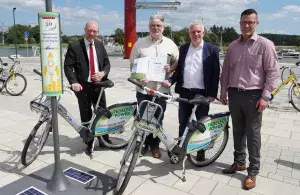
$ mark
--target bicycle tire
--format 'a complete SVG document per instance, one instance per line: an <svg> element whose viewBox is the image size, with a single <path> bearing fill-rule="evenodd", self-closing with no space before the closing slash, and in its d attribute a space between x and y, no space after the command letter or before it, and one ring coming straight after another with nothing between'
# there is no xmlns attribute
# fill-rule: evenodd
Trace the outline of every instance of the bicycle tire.
<svg viewBox="0 0 300 195"><path fill-rule="evenodd" d="M283 69L281 73L281 80L283 81L287 79L289 75L290 75L288 71L289 69L290 68L287 67L283 68Z"/></svg>
<svg viewBox="0 0 300 195"><path fill-rule="evenodd" d="M213 157L208 159L206 159L203 161L198 161L191 156L193 155L187 154L188 160L190 163L198 167L203 167L208 165L212 163L221 155L225 148L227 144L229 136L229 132L228 130L229 126L227 125L226 125L223 131L223 141L220 147ZM191 133L187 139L188 142L192 135L192 134Z"/></svg>
<svg viewBox="0 0 300 195"><path fill-rule="evenodd" d="M292 94L290 94L291 98L291 103L294 108L298 111L300 112L300 106L299 108L300 104L298 107L295 103L294 100L295 98L294 99L295 95L294 92L294 88L297 86L293 84L293 85L290 92L288 92ZM299 93L299 97L295 97L298 98L300 102L300 95ZM300 86L300 83L297 84Z"/></svg>
<svg viewBox="0 0 300 195"><path fill-rule="evenodd" d="M120 185L119 183L121 178L120 178L122 174L127 163L126 162L126 158L121 166L117 180L116 188L114 190L114 195L122 195L126 188L129 182L134 169L138 158L141 145L141 142L136 141L136 138L134 142L133 140L133 145L131 150L128 151L127 156L128 154L127 158L129 158L129 156L131 153L132 151L132 158L128 167L128 171L126 172L125 177L122 183ZM118 188L119 184L120 186L118 190Z"/></svg>
<svg viewBox="0 0 300 195"><path fill-rule="evenodd" d="M17 73L15 73L15 77L19 77L23 79L24 81L24 86L20 92L15 93L11 91L10 90L8 86L10 79L14 78L13 77L13 75L10 75L6 81L5 84L5 88L8 93L13 96L17 96L20 95L26 90L27 86L27 81L25 77L21 74Z"/></svg>
<svg viewBox="0 0 300 195"><path fill-rule="evenodd" d="M45 121L40 121L36 124L31 132L28 137L25 143L24 147L22 151L21 158L21 162L24 166L28 166L29 165L37 158L44 146L46 142L49 135L51 129L51 123L52 121L48 119L43 120ZM35 154L29 159L31 160L27 160L28 152L29 148L30 150L30 145L34 139L37 133L37 132L44 123L46 123L46 127L43 129L42 134L43 138L37 147L37 150ZM50 125L48 125L49 123Z"/></svg>

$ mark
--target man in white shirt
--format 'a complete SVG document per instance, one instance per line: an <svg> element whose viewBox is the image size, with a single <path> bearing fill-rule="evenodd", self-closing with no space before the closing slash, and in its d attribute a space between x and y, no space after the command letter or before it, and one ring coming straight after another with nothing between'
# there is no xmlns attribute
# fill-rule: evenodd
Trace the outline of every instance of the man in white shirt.
<svg viewBox="0 0 300 195"><path fill-rule="evenodd" d="M170 73L176 68L178 60L178 48L176 44L172 40L168 38L163 36L164 26L164 17L160 15L154 15L150 17L149 23L149 27L150 35L146 37L139 39L135 44L131 52L130 61L131 62L130 67L132 70L132 66L135 59L143 57L166 57L171 54L171 60L170 64L165 66L166 72L167 70L166 78L170 78ZM160 158L161 154L159 149L159 145L160 141L158 137L154 138L152 134L149 134L145 141L145 145L143 148L142 153L143 155L147 151L149 146L150 146L152 153L153 158ZM169 89L163 86L162 87L162 83L149 80L150 79L144 79L140 82L146 83L147 87L158 90L164 93L169 93ZM152 96L147 94L143 91L137 87L137 91L136 95L138 103L144 100L152 101ZM166 102L157 98L155 102L161 105L163 109L163 112L165 112L166 106ZM159 122L162 124L164 114ZM142 110L139 111L143 112Z"/></svg>
<svg viewBox="0 0 300 195"><path fill-rule="evenodd" d="M195 97L195 95L200 94L206 97L209 97L210 102L214 101L217 95L220 70L219 63L219 49L217 46L204 42L203 39L205 32L204 25L200 22L192 22L189 27L189 36L191 40L191 43L187 43L181 46L179 50L179 58L178 65L173 75L168 79L170 80L164 82L164 85L169 87L176 82L175 90L182 98L191 99ZM179 102L179 138L183 135L189 118L192 112L193 105L187 103ZM204 116L208 115L209 109L209 105L199 105L195 113L198 121L200 119ZM197 155L197 160L202 160L206 157L204 151L199 151Z"/></svg>

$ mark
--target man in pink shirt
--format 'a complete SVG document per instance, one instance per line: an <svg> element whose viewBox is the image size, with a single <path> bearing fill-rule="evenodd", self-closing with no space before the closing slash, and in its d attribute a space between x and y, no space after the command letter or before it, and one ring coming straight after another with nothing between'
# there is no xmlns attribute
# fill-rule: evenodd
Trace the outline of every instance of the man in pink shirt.
<svg viewBox="0 0 300 195"><path fill-rule="evenodd" d="M253 9L248 9L241 13L240 24L241 36L230 44L226 53L221 76L221 102L226 105L229 101L229 108L232 117L232 121L234 144L234 163L229 167L222 171L226 174L232 174L238 171L246 170L246 147L248 144L249 161L250 163L247 169L248 173L243 185L245 189L250 189L256 187L256 176L259 172L260 164L261 133L262 113L268 105L272 91L275 87L278 77L277 66L278 62L274 45L271 41L256 34L255 31L258 25L258 13ZM228 93L228 101L227 100L227 91Z"/></svg>

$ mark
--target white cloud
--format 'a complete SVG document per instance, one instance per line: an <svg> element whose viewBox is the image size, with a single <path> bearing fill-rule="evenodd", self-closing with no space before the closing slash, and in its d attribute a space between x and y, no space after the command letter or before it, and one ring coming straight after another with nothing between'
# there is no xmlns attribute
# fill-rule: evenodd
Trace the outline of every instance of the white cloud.
<svg viewBox="0 0 300 195"><path fill-rule="evenodd" d="M293 12L300 12L300 6L293 5L289 5L282 8L282 9L286 11Z"/></svg>
<svg viewBox="0 0 300 195"><path fill-rule="evenodd" d="M18 12L18 10L26 11L30 11L27 9L33 10L37 10L42 11L44 9L45 11L45 1L43 0L9 0L10 1L4 0L0 0L0 8L11 9L14 7L16 7Z"/></svg>
<svg viewBox="0 0 300 195"><path fill-rule="evenodd" d="M298 22L300 22L300 17L295 17L294 16L293 21Z"/></svg>

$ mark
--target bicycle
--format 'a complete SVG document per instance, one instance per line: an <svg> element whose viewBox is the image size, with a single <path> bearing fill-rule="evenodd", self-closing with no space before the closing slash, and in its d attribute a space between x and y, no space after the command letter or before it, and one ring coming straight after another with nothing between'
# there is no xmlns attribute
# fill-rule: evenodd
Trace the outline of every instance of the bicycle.
<svg viewBox="0 0 300 195"><path fill-rule="evenodd" d="M11 67L7 67L8 65L8 63L3 63L2 59L0 57L0 92L5 88L8 93L13 96L17 96L22 94L25 90L27 87L27 81L25 77L20 73L22 69L19 67L16 66L20 64L20 61L18 61L13 58L8 57L14 62L13 65ZM16 90L18 86L22 86L20 88L20 90Z"/></svg>
<svg viewBox="0 0 300 195"><path fill-rule="evenodd" d="M300 112L300 83L298 83L297 79L293 70L291 69L295 68L295 67L291 67L290 69L289 67L289 74L288 78L282 81L279 86L272 91L271 96L271 100L273 100L276 95L281 91L281 89L289 83L291 82L292 83L290 87L289 86L288 95L289 103L291 103L294 108L298 111ZM299 105L297 106L295 102L297 100L299 100ZM300 61L296 63L296 67L299 65L300 63Z"/></svg>
<svg viewBox="0 0 300 195"><path fill-rule="evenodd" d="M91 120L83 126L80 121L76 120L64 106L59 102L60 96L57 100L57 111L79 134L85 143L93 141L91 158L93 153L95 141L94 137L99 137L102 144L107 147L113 149L119 149L127 146L129 140L132 132L130 131L137 106L137 102L129 102L111 105L107 108L103 108L98 105L104 91L104 89L113 87L114 83L110 80L106 80L95 84L101 87L97 101L97 102L93 110L93 114ZM46 97L41 93L30 102L30 109L40 114L39 120L29 135L24 146L21 157L21 161L24 166L30 165L38 156L43 148L52 129L51 97ZM111 136L109 140L103 138L103 136L108 134ZM41 76L41 72L35 69L32 71ZM63 89L70 89L70 86L64 86Z"/></svg>
<svg viewBox="0 0 300 195"><path fill-rule="evenodd" d="M185 163L187 159L194 165L199 167L206 166L214 162L219 157L226 147L228 140L228 124L230 113L228 112L214 114L206 116L197 121L194 119L194 115L199 104L209 104L209 99L200 95L190 100L182 98L164 94L149 88L133 79L129 77L128 81L138 86L149 94L153 95L152 101L143 100L138 106L138 110L133 125L133 133L127 148L120 162L121 166L114 191L115 195L121 195L124 191L130 179L147 135L152 133L159 138L166 147L168 151L168 154L172 163L177 163L183 159L183 165L182 180L186 182L185 173ZM183 135L179 140L180 142L167 136L159 122L163 112L162 107L158 104L154 103L155 98L164 98L169 102L173 101L190 103L194 105L189 121ZM196 156L192 154L199 151L205 154L205 156L202 160L198 161ZM219 144L220 144L217 150L213 150ZM145 108L143 113L140 112L142 108ZM214 154L209 158L208 154Z"/></svg>
<svg viewBox="0 0 300 195"><path fill-rule="evenodd" d="M290 74L289 73L289 69L292 67L288 66L283 66L279 69L282 70L281 73L281 80L283 81L287 79ZM297 66L293 67L294 68L298 67L299 65L299 63L294 64Z"/></svg>

